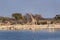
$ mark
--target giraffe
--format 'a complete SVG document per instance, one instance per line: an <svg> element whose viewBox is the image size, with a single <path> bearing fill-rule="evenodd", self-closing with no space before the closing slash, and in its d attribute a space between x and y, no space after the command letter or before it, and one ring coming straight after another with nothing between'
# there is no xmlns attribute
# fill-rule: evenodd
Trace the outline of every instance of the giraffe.
<svg viewBox="0 0 60 40"><path fill-rule="evenodd" d="M33 14L28 14L31 18L32 19L31 24L37 24L37 20L31 15Z"/></svg>

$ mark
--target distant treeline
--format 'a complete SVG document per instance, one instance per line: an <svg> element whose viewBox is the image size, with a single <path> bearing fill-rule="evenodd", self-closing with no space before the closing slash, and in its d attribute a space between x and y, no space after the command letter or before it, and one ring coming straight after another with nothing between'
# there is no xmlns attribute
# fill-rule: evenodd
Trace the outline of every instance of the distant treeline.
<svg viewBox="0 0 60 40"><path fill-rule="evenodd" d="M42 19L43 18L41 14L38 14L26 13L26 15L22 15L22 13L14 13L10 16L12 16L12 19L18 20L22 19L26 19L28 15L29 18L29 15L27 14L31 14L34 18L38 19ZM0 16L0 20L8 20L9 18L10 17L6 17ZM54 17L52 18L56 19L60 19L60 14L58 14Z"/></svg>
<svg viewBox="0 0 60 40"><path fill-rule="evenodd" d="M31 16L38 21L40 20L44 20L46 18L43 18L41 14L37 14L27 13L24 15L21 14L23 13L14 13L11 15L12 17L13 18L7 17L0 16L0 21L4 22L9 21L10 22L14 22L14 20L16 24L16 22L21 23L27 23L28 21L31 22L32 21ZM60 20L60 14L58 14L54 17L50 19L59 20ZM30 14L32 15L29 15Z"/></svg>

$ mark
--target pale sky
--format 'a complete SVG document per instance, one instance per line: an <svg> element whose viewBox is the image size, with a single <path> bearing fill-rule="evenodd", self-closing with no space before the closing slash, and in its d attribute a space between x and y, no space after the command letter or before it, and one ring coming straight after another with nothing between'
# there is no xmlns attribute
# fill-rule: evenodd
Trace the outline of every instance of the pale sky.
<svg viewBox="0 0 60 40"><path fill-rule="evenodd" d="M30 12L34 14L37 13L41 14L43 17L48 18L53 17L57 14L60 14L60 0L0 0L0 16L11 16L12 13L19 12L23 14L27 14L25 13Z"/></svg>

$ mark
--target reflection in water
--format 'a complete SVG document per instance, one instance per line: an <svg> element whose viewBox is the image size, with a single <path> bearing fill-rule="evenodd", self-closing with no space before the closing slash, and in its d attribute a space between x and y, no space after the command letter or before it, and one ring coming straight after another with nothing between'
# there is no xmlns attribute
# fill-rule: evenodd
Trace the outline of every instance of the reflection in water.
<svg viewBox="0 0 60 40"><path fill-rule="evenodd" d="M52 25L48 24L47 31L50 32L54 32L55 30L54 25Z"/></svg>
<svg viewBox="0 0 60 40"><path fill-rule="evenodd" d="M51 32L60 31L60 29L58 28L47 28L45 29L41 29L46 31L48 32Z"/></svg>
<svg viewBox="0 0 60 40"><path fill-rule="evenodd" d="M56 30L53 28L48 28L47 31L50 32L54 32Z"/></svg>
<svg viewBox="0 0 60 40"><path fill-rule="evenodd" d="M49 32L54 32L55 30L55 26L53 25L48 24L47 29L45 29Z"/></svg>
<svg viewBox="0 0 60 40"><path fill-rule="evenodd" d="M47 29L38 30L37 32L37 30L34 32L33 32L30 30L8 30L4 31L6 30L2 31L4 30L0 31L0 40L60 40L60 29L47 28ZM54 30L54 31L53 32L53 30ZM48 32L47 33L47 31L48 31ZM50 34L50 32L51 32L51 33Z"/></svg>
<svg viewBox="0 0 60 40"><path fill-rule="evenodd" d="M50 30L50 29L39 30L40 31L32 32L31 30L15 30L15 31L12 31L12 30L7 30L7 31L0 31L0 40L60 40L60 31L52 32L51 33L44 30ZM51 29L51 30L53 30Z"/></svg>
<svg viewBox="0 0 60 40"><path fill-rule="evenodd" d="M43 31L52 32L60 31L60 28L42 28L44 29L40 29L39 31ZM34 32L39 30L32 30Z"/></svg>

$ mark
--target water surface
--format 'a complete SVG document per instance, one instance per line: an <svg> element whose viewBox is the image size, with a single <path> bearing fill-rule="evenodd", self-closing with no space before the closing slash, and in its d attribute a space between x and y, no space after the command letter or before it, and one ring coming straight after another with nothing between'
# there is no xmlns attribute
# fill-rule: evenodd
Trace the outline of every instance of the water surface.
<svg viewBox="0 0 60 40"><path fill-rule="evenodd" d="M30 30L1 30L0 33L0 40L60 40L60 31L56 30L58 31L53 32L49 32L45 30L32 31Z"/></svg>

